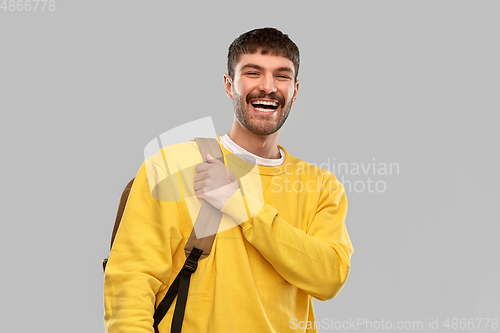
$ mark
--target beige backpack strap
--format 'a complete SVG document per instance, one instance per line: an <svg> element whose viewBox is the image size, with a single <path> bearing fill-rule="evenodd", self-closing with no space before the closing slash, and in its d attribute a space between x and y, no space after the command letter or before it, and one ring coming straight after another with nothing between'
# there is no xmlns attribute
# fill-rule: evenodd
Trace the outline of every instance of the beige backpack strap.
<svg viewBox="0 0 500 333"><path fill-rule="evenodd" d="M202 238L197 238L194 227L184 249L187 258L190 254L192 249L195 248L199 249L203 251L200 260L208 256L211 250L222 216L221 212L203 199L202 205L195 224L197 229L204 235L210 235ZM217 140L213 138L195 138L195 140L198 143L204 162L207 162L206 157L207 153L223 162L224 162L222 151Z"/></svg>

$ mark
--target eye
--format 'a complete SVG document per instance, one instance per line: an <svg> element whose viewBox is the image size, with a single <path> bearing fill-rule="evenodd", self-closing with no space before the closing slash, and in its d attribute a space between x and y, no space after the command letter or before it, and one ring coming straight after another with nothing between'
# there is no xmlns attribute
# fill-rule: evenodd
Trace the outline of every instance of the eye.
<svg viewBox="0 0 500 333"><path fill-rule="evenodd" d="M281 80L287 80L291 79L290 76L282 74L278 75L277 74L277 78Z"/></svg>

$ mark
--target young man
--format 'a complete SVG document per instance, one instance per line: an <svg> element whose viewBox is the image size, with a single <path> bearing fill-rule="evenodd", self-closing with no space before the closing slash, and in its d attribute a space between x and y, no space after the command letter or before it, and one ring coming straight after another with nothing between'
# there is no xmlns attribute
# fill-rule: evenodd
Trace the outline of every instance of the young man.
<svg viewBox="0 0 500 333"><path fill-rule="evenodd" d="M316 332L312 298L323 300L332 298L341 290L348 276L352 247L344 222L347 211L345 191L333 174L291 156L278 142L279 133L298 94L299 49L287 36L273 28L251 30L237 38L230 46L228 57L228 73L223 76L227 96L233 100L235 114L232 127L228 134L218 138L225 158L225 164L208 156L208 163L204 163L197 144L193 142L166 147L142 165L136 178L109 260L105 276L105 322L108 332L153 332L153 312L184 263L184 246L190 235L202 198L224 213L210 256L199 262L197 272L192 275L182 332L260 332ZM170 332L174 303L159 326L159 332ZM244 173L257 182L244 180Z"/></svg>

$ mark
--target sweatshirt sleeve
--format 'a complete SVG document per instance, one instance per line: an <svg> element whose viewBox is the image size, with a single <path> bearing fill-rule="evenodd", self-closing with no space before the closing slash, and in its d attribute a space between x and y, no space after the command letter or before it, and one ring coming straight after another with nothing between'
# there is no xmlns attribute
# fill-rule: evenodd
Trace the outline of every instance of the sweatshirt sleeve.
<svg viewBox="0 0 500 333"><path fill-rule="evenodd" d="M158 292L166 288L171 277L172 263L172 257L181 240L177 204L174 200L158 200L159 196L169 197L173 190L170 182L162 170L153 162L146 160L140 169L136 177L113 245L105 273L104 288L105 325L108 333L121 332L153 332L153 316L155 308L155 297ZM150 189L152 182L158 185Z"/></svg>
<svg viewBox="0 0 500 333"><path fill-rule="evenodd" d="M342 288L348 276L350 265L350 260L353 250L345 225L345 219L347 212L347 201L344 188L340 182L332 175L334 187L331 178L320 197L319 201L314 205L306 199L298 202L316 208L316 213L312 221L305 230L294 227L287 222L271 204L264 205L255 215L250 213L245 216L254 216L245 222L241 221L242 214L238 214L240 226L247 241L252 244L285 280L320 300L332 299ZM233 218L237 217L233 208L237 205L229 202L222 209ZM230 199L234 203L238 200L236 195ZM247 196L246 201L250 202L255 201Z"/></svg>

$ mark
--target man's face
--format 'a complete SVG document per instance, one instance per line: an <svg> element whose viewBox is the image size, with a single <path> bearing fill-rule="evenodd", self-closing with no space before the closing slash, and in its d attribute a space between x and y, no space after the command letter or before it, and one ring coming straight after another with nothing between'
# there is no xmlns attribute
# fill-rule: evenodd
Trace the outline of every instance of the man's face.
<svg viewBox="0 0 500 333"><path fill-rule="evenodd" d="M236 118L244 127L254 134L266 136L274 133L279 130L287 118L292 105L295 101L299 85L298 81L294 81L295 73L292 61L285 57L267 54L262 56L259 49L255 54L241 54L235 69L233 81L226 73L225 78L226 93L233 101Z"/></svg>

